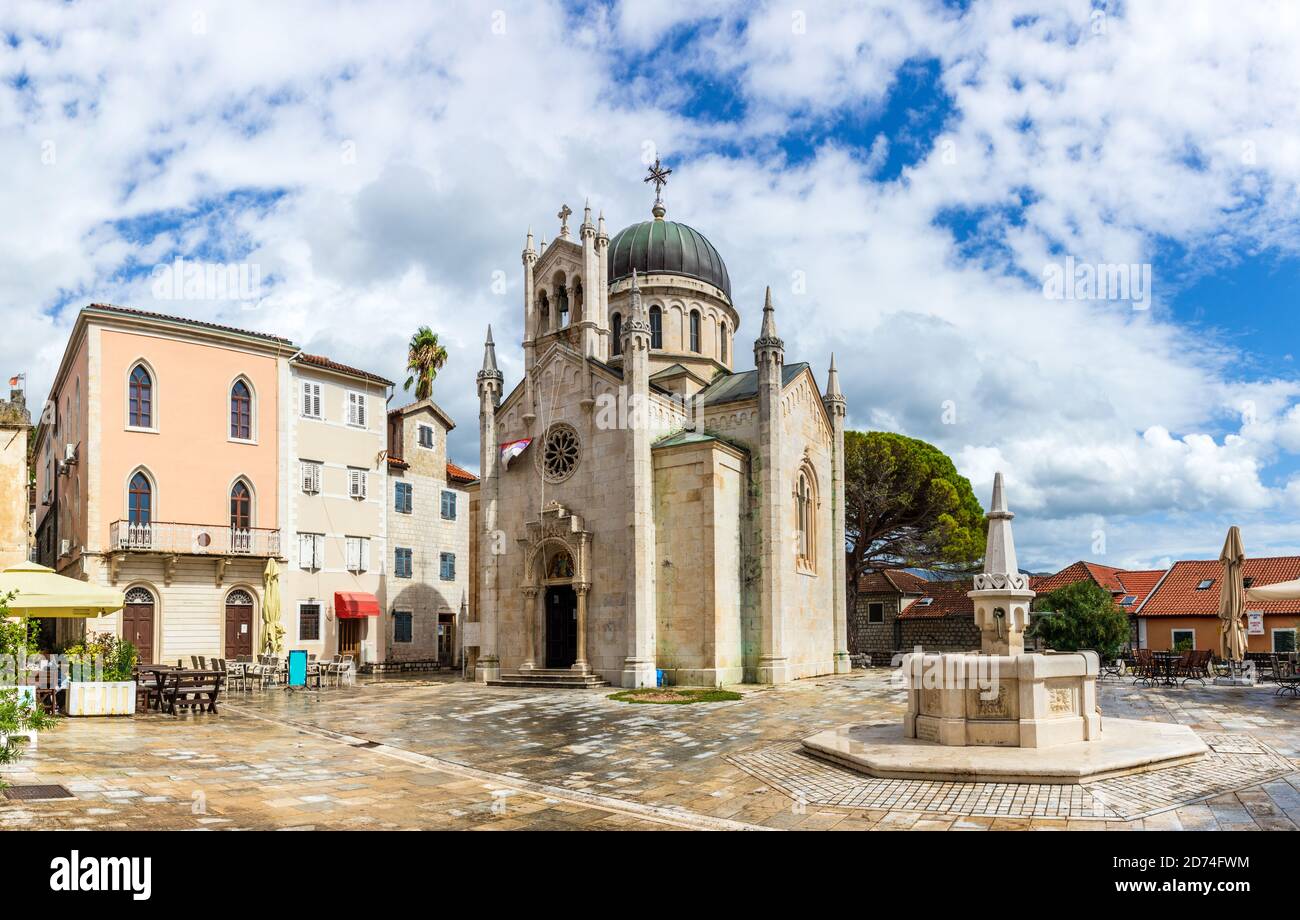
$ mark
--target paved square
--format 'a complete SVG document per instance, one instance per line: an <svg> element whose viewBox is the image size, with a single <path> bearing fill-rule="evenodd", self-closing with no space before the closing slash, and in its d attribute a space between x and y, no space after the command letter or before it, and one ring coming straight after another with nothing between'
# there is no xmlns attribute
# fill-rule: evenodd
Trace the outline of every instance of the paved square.
<svg viewBox="0 0 1300 920"><path fill-rule="evenodd" d="M1300 778L1293 761L1300 743L1300 702L1274 699L1269 688L1144 689L1110 680L1099 689L1105 714L1187 724L1204 736L1215 751L1205 764L1076 787L877 781L798 754L798 738L841 723L898 719L905 703L881 669L769 688L743 687L741 701L687 706L631 705L609 701L606 691L491 688L446 678L385 680L319 693L233 694L219 716L151 714L130 719L65 720L3 777L12 784L60 783L77 797L45 802L0 801L0 828L134 828L611 829L742 828L788 829L1187 828L1294 829L1300 821Z"/></svg>

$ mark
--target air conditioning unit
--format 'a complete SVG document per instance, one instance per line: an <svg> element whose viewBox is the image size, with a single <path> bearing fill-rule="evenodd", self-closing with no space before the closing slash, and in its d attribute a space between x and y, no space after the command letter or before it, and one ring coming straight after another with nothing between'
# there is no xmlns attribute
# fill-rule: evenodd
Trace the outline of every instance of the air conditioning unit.
<svg viewBox="0 0 1300 920"><path fill-rule="evenodd" d="M72 548L72 541L69 539L61 539L59 543L59 557L61 558L71 554Z"/></svg>
<svg viewBox="0 0 1300 920"><path fill-rule="evenodd" d="M77 462L78 445L74 443L65 444L64 461L67 464L72 464Z"/></svg>

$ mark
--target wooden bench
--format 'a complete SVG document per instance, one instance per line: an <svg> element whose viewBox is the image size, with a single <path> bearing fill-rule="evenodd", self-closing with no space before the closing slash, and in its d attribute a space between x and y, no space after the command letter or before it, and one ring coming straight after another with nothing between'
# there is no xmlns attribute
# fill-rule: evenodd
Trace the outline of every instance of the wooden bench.
<svg viewBox="0 0 1300 920"><path fill-rule="evenodd" d="M175 715L179 706L217 714L217 703L225 678L225 673L215 670L178 670L162 674L159 691L159 703L166 706L169 713Z"/></svg>

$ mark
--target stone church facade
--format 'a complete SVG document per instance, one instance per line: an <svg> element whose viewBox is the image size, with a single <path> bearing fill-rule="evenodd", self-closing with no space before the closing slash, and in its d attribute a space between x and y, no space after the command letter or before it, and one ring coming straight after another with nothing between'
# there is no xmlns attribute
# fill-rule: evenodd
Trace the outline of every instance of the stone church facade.
<svg viewBox="0 0 1300 920"><path fill-rule="evenodd" d="M849 670L844 576L843 445L845 406L832 360L824 395L807 363L787 363L769 290L751 370L735 371L734 336L740 322L725 265L714 247L694 229L669 220L658 197L651 218L608 237L603 214L595 222L588 207L575 238L563 208L559 237L536 248L530 231L523 253L524 378L506 391L489 328L479 383L481 480L472 508L472 622L465 635L478 680L652 686L660 670L669 684L710 686L742 682L774 683Z"/></svg>

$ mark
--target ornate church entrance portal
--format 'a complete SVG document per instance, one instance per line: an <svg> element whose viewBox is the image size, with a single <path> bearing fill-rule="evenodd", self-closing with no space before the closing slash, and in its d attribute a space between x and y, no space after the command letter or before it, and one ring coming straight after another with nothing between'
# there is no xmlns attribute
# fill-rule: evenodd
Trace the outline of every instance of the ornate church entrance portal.
<svg viewBox="0 0 1300 920"><path fill-rule="evenodd" d="M552 585L545 589L545 609L546 613L545 632L546 668L569 668L575 663L577 655L577 595L572 585Z"/></svg>

